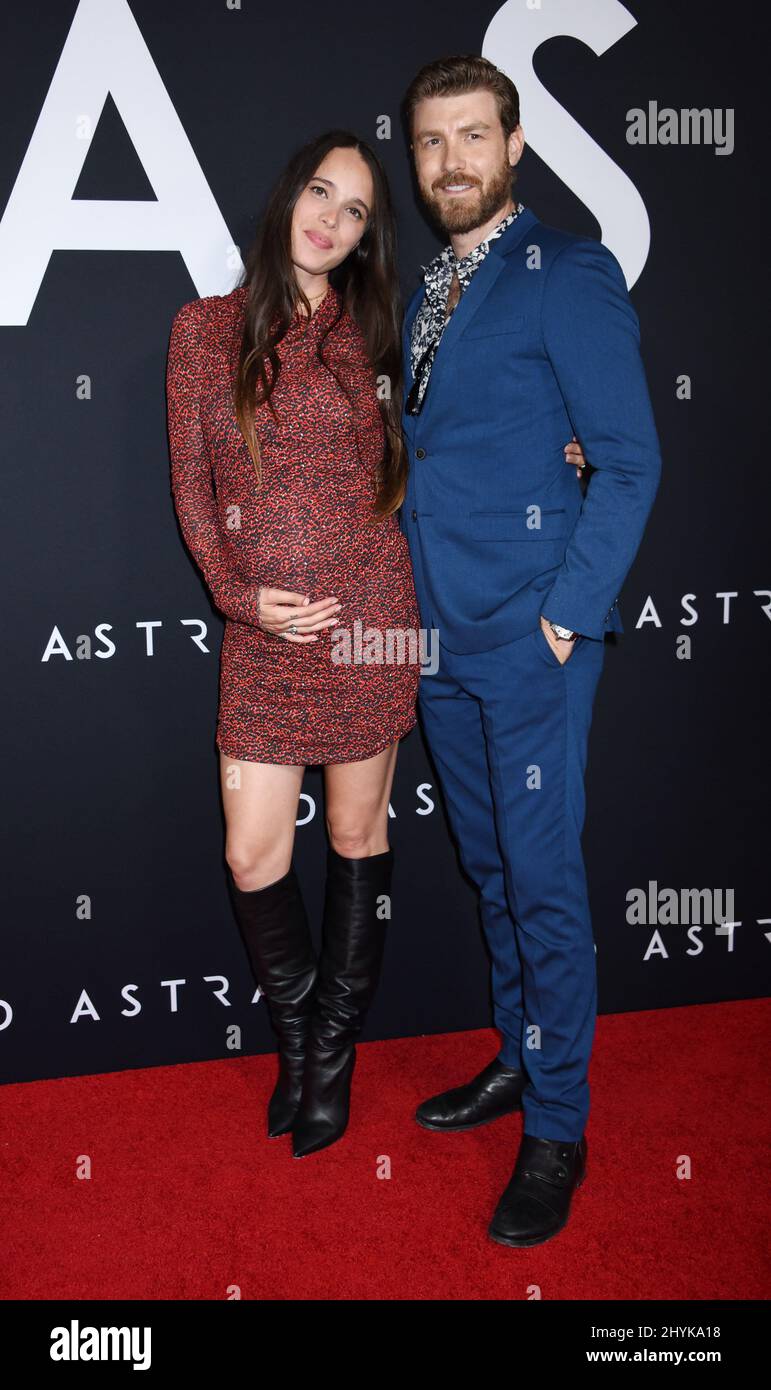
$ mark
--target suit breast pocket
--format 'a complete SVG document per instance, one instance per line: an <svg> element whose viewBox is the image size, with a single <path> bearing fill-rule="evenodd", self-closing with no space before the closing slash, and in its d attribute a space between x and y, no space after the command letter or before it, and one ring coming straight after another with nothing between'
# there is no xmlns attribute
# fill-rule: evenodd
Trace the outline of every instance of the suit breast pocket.
<svg viewBox="0 0 771 1390"><path fill-rule="evenodd" d="M475 540L531 542L561 540L566 537L566 510L558 509L541 510L539 515L530 510L513 512L493 511L478 511L469 513L466 528L467 534Z"/></svg>
<svg viewBox="0 0 771 1390"><path fill-rule="evenodd" d="M464 340L501 336L506 334L521 333L525 326L525 316L521 313L502 316L498 314L494 317L483 317L478 313L461 335Z"/></svg>

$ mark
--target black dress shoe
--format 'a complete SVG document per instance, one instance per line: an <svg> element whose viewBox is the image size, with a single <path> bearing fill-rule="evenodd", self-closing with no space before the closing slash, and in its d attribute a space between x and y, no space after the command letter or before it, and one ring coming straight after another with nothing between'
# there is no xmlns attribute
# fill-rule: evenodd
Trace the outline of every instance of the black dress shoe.
<svg viewBox="0 0 771 1390"><path fill-rule="evenodd" d="M488 1231L491 1238L499 1243L516 1247L526 1247L545 1242L560 1231L567 1223L573 1191L584 1183L586 1172L586 1138L572 1142L539 1138L523 1133L514 1172L500 1199Z"/></svg>
<svg viewBox="0 0 771 1390"><path fill-rule="evenodd" d="M527 1081L526 1073L505 1066L496 1058L485 1067L482 1072L468 1083L439 1094L422 1102L415 1111L415 1119L422 1127L432 1130L462 1132L490 1122L522 1108L522 1092Z"/></svg>

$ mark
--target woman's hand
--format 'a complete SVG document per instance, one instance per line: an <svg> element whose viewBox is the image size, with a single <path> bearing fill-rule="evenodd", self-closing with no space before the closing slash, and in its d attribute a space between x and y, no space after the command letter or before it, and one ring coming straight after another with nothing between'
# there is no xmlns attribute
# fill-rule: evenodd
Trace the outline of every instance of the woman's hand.
<svg viewBox="0 0 771 1390"><path fill-rule="evenodd" d="M583 476L587 461L583 453L582 449L575 436L573 436L573 442L566 445L564 450L567 463L575 466L579 478Z"/></svg>
<svg viewBox="0 0 771 1390"><path fill-rule="evenodd" d="M302 643L317 641L318 637L314 635L318 630L338 624L337 616L342 606L334 596L311 603L308 596L296 592L261 586L258 593L258 625L262 630L280 637L289 642Z"/></svg>

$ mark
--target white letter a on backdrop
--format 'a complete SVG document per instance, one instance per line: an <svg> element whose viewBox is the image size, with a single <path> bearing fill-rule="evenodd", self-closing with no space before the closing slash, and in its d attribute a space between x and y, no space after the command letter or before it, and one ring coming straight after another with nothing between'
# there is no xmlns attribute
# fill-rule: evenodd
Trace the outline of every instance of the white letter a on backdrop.
<svg viewBox="0 0 771 1390"><path fill-rule="evenodd" d="M178 250L184 259L199 295L227 292L232 286L241 261L198 161L126 0L81 0L0 225L0 325L26 326L53 250ZM112 96L158 201L73 200L73 195L108 95Z"/></svg>

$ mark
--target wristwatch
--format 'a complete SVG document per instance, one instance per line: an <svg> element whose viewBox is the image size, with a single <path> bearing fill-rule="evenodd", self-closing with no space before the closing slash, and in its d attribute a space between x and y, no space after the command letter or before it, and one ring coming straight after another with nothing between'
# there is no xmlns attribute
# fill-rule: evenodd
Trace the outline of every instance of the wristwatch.
<svg viewBox="0 0 771 1390"><path fill-rule="evenodd" d="M547 619L552 630L557 638L561 640L575 641L579 634L563 626L554 623Z"/></svg>

